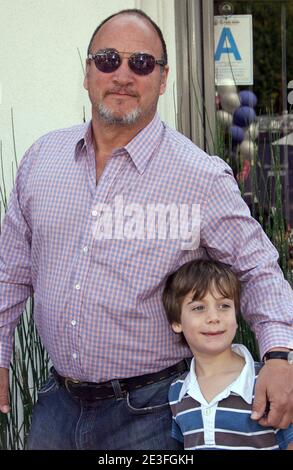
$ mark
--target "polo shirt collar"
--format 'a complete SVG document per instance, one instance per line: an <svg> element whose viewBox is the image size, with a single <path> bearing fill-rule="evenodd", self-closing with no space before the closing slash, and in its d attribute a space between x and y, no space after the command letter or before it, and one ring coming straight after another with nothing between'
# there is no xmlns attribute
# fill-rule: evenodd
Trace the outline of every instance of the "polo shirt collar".
<svg viewBox="0 0 293 470"><path fill-rule="evenodd" d="M233 383L229 385L226 389L219 393L209 404L211 406L215 403L225 398L231 394L231 392L241 396L247 403L251 404L252 402L254 388L255 368L253 359L249 351L244 345L238 344L232 344L232 350L241 356L245 358L245 365L240 374ZM190 371L183 383L179 396L179 401L181 401L186 394L190 395L193 398L203 404L207 404L200 390L195 371L195 359L193 358L190 367Z"/></svg>

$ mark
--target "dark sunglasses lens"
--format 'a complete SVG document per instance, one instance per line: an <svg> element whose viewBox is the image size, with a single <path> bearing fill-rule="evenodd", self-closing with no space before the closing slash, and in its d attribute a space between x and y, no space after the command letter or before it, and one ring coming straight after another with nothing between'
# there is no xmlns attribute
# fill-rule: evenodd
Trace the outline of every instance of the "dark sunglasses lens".
<svg viewBox="0 0 293 470"><path fill-rule="evenodd" d="M133 54L129 59L129 66L132 71L139 75L147 75L151 73L154 69L155 65L155 59L152 55L146 54Z"/></svg>
<svg viewBox="0 0 293 470"><path fill-rule="evenodd" d="M96 66L98 70L103 72L106 73L110 73L118 69L121 63L120 57L118 53L114 51L109 51L104 53L100 53L96 55L94 61Z"/></svg>

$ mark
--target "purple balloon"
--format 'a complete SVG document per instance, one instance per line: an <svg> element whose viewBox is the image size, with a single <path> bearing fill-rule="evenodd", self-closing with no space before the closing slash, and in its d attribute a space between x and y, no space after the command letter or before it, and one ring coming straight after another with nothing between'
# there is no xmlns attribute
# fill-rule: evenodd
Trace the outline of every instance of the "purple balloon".
<svg viewBox="0 0 293 470"><path fill-rule="evenodd" d="M253 122L254 122L256 118L256 114L253 108L246 106L239 106L235 111L233 115L233 123L238 126L243 127L245 127L249 125Z"/></svg>
<svg viewBox="0 0 293 470"><path fill-rule="evenodd" d="M243 106L255 107L257 103L257 99L256 95L252 92L248 90L243 90L239 92L239 96L242 107Z"/></svg>
<svg viewBox="0 0 293 470"><path fill-rule="evenodd" d="M232 139L232 143L235 144L239 144L243 141L245 133L242 127L241 127L234 125L230 128L230 134Z"/></svg>

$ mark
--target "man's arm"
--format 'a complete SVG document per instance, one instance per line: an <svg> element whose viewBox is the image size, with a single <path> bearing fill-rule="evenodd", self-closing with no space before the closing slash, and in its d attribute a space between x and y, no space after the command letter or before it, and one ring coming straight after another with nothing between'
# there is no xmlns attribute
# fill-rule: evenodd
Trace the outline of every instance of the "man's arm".
<svg viewBox="0 0 293 470"><path fill-rule="evenodd" d="M251 419L255 420L259 420L259 423L264 426L272 426L276 428L285 429L292 423L293 397L293 366L281 359L273 359L267 361L260 371L258 379L256 383L255 392L255 397L253 403ZM265 413L268 400L269 404L269 412Z"/></svg>
<svg viewBox="0 0 293 470"><path fill-rule="evenodd" d="M214 180L202 211L201 246L205 247L211 257L225 263L229 264L240 279L242 288L241 303L241 310L244 317L254 332L259 343L261 357L266 352L275 348L280 349L281 347L291 349L293 345L292 329L293 321L293 293L278 264L278 254L259 224L251 217L247 206L241 197L238 186L227 165ZM265 401L267 397L270 403L270 410L268 416L262 420L262 424L283 427L293 420L292 367L284 361L270 360L274 364L266 364L260 374L256 390L255 400L258 412L262 414L265 407Z"/></svg>
<svg viewBox="0 0 293 470"><path fill-rule="evenodd" d="M14 331L18 323L19 318L25 307L27 299L32 293L31 270L31 230L23 211L22 206L24 199L24 195L25 183L28 183L28 171L32 149L25 156L20 165L13 190L10 196L7 211L4 218L1 229L0 244L0 410L7 413L8 399L8 368L9 370L13 344Z"/></svg>
<svg viewBox="0 0 293 470"><path fill-rule="evenodd" d="M9 390L9 370L5 368L0 368L0 412L6 414L10 411L9 402L8 392Z"/></svg>

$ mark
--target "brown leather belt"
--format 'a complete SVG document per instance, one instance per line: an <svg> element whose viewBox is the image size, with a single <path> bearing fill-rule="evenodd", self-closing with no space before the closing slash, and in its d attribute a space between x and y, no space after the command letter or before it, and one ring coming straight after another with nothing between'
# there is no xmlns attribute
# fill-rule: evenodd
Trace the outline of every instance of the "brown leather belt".
<svg viewBox="0 0 293 470"><path fill-rule="evenodd" d="M158 372L124 379L115 379L111 381L101 383L87 382L81 382L65 377L59 375L57 371L52 367L51 371L57 382L69 392L74 398L87 401L92 401L111 398L115 398L115 393L113 383L118 382L122 393L126 395L127 392L161 381L178 373L182 373L188 369L188 362L184 360L172 366Z"/></svg>

